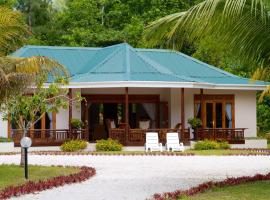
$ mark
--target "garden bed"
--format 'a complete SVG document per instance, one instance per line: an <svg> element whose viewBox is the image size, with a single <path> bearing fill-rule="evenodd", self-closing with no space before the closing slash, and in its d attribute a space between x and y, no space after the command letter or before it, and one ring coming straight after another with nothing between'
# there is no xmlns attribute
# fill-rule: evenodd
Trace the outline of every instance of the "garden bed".
<svg viewBox="0 0 270 200"><path fill-rule="evenodd" d="M95 169L88 167L79 167L81 168L73 167L51 166L52 167L40 166L29 166L29 181L25 181L24 176L23 168L19 166L15 165L0 165L0 199L4 199L9 198L13 196L19 196L25 194L32 193L49 189L67 184L70 184L84 181L95 175Z"/></svg>
<svg viewBox="0 0 270 200"><path fill-rule="evenodd" d="M159 200L166 200L189 199L194 199L201 196L206 196L206 198L198 198L196 199L217 199L221 199L218 191L230 190L225 195L224 199L233 199L230 196L237 200L241 198L233 196L237 194L240 197L244 197L246 194L245 190L251 195L255 196L258 198L242 198L246 200L256 199L261 200L259 194L256 196L256 189L254 193L253 185L250 183L254 183L258 184L258 189L262 185L261 191L265 187L265 191L262 195L269 198L269 192L270 193L268 189L270 185L270 173L266 174L267 175L258 174L254 176L246 176L235 178L227 178L226 180L217 182L212 182L212 181L201 184L195 187L191 188L187 190L178 190L173 192L169 192L161 194L154 194L152 199ZM243 188L242 184L249 184L245 186L252 188L251 189ZM209 194L212 190L217 192L213 194ZM236 189L230 186L238 187ZM265 193L268 192L267 196ZM208 191L208 195L206 194Z"/></svg>

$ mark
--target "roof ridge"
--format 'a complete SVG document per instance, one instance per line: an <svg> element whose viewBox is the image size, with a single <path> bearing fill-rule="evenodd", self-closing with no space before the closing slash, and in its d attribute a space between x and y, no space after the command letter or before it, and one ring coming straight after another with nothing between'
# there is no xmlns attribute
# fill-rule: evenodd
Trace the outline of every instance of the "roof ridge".
<svg viewBox="0 0 270 200"><path fill-rule="evenodd" d="M113 52L109 53L109 55L108 55L100 62L88 71L85 73L81 73L83 74L87 74L91 73L100 66L105 63L115 55L115 54L119 52L121 48L117 47ZM98 52L99 54L99 51L105 49L103 48L101 49L95 53L94 57ZM78 75L80 75L79 73Z"/></svg>
<svg viewBox="0 0 270 200"><path fill-rule="evenodd" d="M186 76L180 75L178 75L174 73L170 70L162 65L156 62L150 58L149 57L145 57L145 56L138 52L137 51L135 55L139 56L144 62L148 64L156 71L161 74L171 75L172 76L186 80L194 82L195 81L193 81ZM152 64L155 64L158 68L162 68L162 70L164 70L168 72L163 72L159 69L158 69ZM146 61L151 61L149 62Z"/></svg>

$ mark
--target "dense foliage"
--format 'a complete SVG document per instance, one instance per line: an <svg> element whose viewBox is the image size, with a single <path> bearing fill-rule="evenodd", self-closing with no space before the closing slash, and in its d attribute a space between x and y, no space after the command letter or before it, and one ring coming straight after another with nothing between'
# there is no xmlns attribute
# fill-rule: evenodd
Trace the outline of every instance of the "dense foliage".
<svg viewBox="0 0 270 200"><path fill-rule="evenodd" d="M98 140L96 144L96 151L121 151L122 149L122 144L121 144L116 140L110 139L110 138L106 140Z"/></svg>
<svg viewBox="0 0 270 200"><path fill-rule="evenodd" d="M68 141L61 145L60 149L62 150L60 151L69 152L74 152L83 150L87 148L87 142L83 140L70 140L72 141Z"/></svg>

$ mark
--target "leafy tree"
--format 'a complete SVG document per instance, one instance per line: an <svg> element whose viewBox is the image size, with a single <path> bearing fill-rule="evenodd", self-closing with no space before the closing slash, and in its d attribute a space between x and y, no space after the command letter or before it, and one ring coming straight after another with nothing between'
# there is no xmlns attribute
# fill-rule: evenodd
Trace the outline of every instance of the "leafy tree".
<svg viewBox="0 0 270 200"><path fill-rule="evenodd" d="M51 13L51 21L42 27L45 31L38 32L35 37L35 38L30 41L35 44L60 45L85 46L106 46L122 42L127 42L136 47L140 46L144 46L144 42L141 42L144 25L158 18L171 13L180 11L189 8L193 1L179 0L142 0L138 1L128 0L82 0L78 1L72 0L68 0L61 10L53 10Z"/></svg>
<svg viewBox="0 0 270 200"><path fill-rule="evenodd" d="M22 94L14 95L6 101L1 104L1 110L4 115L4 119L10 119L11 124L12 124L18 129L22 130L23 134L22 137L26 137L31 127L41 120L42 117L47 113L53 112L57 112L61 108L67 108L70 103L76 102L82 100L78 93L72 100L68 96L68 89L63 88L64 85L67 84L66 79L62 78L56 79L53 83L49 84L48 88L44 87L44 84L49 76L45 76L43 77L39 77L39 79L36 83L36 88L27 92L32 94ZM23 155L22 153L21 163L23 166L24 162Z"/></svg>

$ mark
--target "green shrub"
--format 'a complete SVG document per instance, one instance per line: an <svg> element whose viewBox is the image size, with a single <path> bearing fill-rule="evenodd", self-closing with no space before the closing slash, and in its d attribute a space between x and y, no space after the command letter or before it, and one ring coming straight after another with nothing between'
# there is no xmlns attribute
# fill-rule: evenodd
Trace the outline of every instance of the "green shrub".
<svg viewBox="0 0 270 200"><path fill-rule="evenodd" d="M195 144L194 148L196 149L194 150L206 150L215 149L219 149L219 146L217 142L208 140L203 140L205 141L199 141Z"/></svg>
<svg viewBox="0 0 270 200"><path fill-rule="evenodd" d="M110 139L110 138L107 140L98 140L96 144L96 151L121 151L122 149L122 144L121 144L116 140Z"/></svg>
<svg viewBox="0 0 270 200"><path fill-rule="evenodd" d="M12 140L13 139L9 138L0 137L0 143L3 142L12 142Z"/></svg>
<svg viewBox="0 0 270 200"><path fill-rule="evenodd" d="M217 142L218 141L203 140L205 141L200 141L196 143L194 147L196 151L197 150L203 150L220 149L229 149L230 147L229 143L225 141Z"/></svg>
<svg viewBox="0 0 270 200"><path fill-rule="evenodd" d="M226 141L220 141L222 142L218 142L219 148L220 149L230 149L230 144Z"/></svg>
<svg viewBox="0 0 270 200"><path fill-rule="evenodd" d="M60 149L65 152L73 152L83 150L87 148L87 141L81 140L70 140L72 141L68 141L61 145Z"/></svg>

